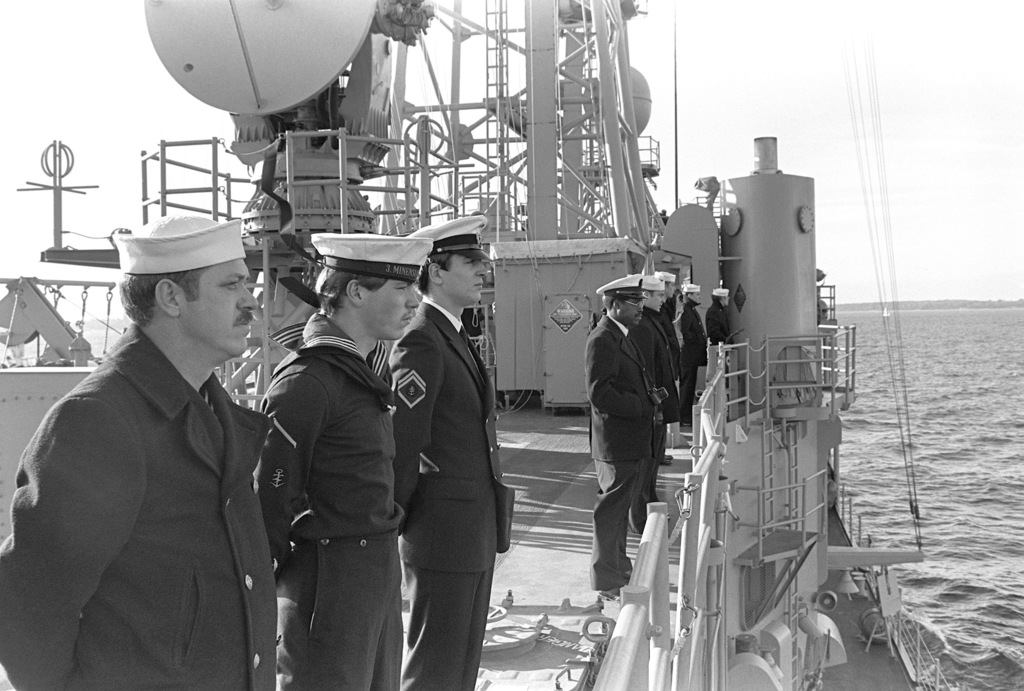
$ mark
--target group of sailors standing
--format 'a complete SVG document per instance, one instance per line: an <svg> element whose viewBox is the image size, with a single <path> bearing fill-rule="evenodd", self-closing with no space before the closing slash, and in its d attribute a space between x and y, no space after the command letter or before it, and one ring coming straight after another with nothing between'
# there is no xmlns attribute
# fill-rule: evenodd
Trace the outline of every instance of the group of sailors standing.
<svg viewBox="0 0 1024 691"><path fill-rule="evenodd" d="M588 336L585 359L587 391L591 409L591 449L599 485L593 518L591 586L602 600L618 600L622 586L629 583L633 566L626 553L627 531L642 534L646 521L647 503L660 501L656 492L658 465L672 463L666 454L667 426L678 421L681 427L690 427L699 367L706 365L708 344L732 343L727 313L728 289L715 288L712 305L707 311L707 335L697 307L700 302L700 285L684 284L677 299L674 274L660 271L649 275L634 274L615 280L599 288L605 314Z"/></svg>
<svg viewBox="0 0 1024 691"><path fill-rule="evenodd" d="M324 261L315 288L320 306L275 372L259 413L232 403L213 371L227 359L243 354L257 302L250 292L239 223L167 216L134 234L116 236L122 271L121 299L132 324L101 365L50 409L22 456L12 508L13 533L0 547L0 662L16 689L99 688L473 690L478 672L496 552L508 546L509 493L502 484L494 424L494 394L482 362L459 321L463 309L477 303L489 268L477 234L485 220L475 216L421 229L407 237L323 233L312 238ZM405 574L411 615L403 642L401 583Z"/></svg>

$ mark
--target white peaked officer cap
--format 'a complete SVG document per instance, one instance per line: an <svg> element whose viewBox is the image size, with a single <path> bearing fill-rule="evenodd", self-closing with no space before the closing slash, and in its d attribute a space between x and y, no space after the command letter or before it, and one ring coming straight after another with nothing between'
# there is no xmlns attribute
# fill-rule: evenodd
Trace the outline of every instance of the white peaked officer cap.
<svg viewBox="0 0 1024 691"><path fill-rule="evenodd" d="M695 284L683 284L682 289L683 293L689 294L700 293L701 289L699 285Z"/></svg>
<svg viewBox="0 0 1024 691"><path fill-rule="evenodd" d="M716 297L729 297L729 290L724 288L717 288L712 291L712 295Z"/></svg>
<svg viewBox="0 0 1024 691"><path fill-rule="evenodd" d="M649 292L658 291L663 291L665 288L665 282L656 275L641 275L641 285L643 289Z"/></svg>
<svg viewBox="0 0 1024 691"><path fill-rule="evenodd" d="M311 235L312 243L318 252L324 256L326 265L331 268L359 275L414 282L432 246L428 239L367 234L352 234L320 233Z"/></svg>
<svg viewBox="0 0 1024 691"><path fill-rule="evenodd" d="M190 216L167 216L145 225L138 234L127 232L114 235L114 240L118 250L121 270L126 274L159 274L174 273L202 268L244 258L245 252L241 238L241 222L237 220L220 223L206 218Z"/></svg>
<svg viewBox="0 0 1024 691"><path fill-rule="evenodd" d="M642 286L642 277L638 274L633 274L610 282L598 288L597 293L601 295L606 295L610 297L643 298L647 297L647 293Z"/></svg>
<svg viewBox="0 0 1024 691"><path fill-rule="evenodd" d="M665 283L673 283L673 284L678 282L675 274L671 272L663 271L657 271L654 275Z"/></svg>
<svg viewBox="0 0 1024 691"><path fill-rule="evenodd" d="M484 252L480 243L479 233L489 224L485 216L473 215L423 227L406 237L411 238L426 238L434 242L430 255L445 253L456 253L471 259L490 261L488 254Z"/></svg>

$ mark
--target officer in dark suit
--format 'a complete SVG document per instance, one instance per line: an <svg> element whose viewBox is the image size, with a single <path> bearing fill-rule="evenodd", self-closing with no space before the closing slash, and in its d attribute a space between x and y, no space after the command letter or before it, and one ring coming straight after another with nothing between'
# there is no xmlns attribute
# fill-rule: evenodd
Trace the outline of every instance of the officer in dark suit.
<svg viewBox="0 0 1024 691"><path fill-rule="evenodd" d="M680 315L680 330L683 340L680 358L680 425L692 426L692 411L699 367L707 365L707 339L701 317L695 309L700 302L700 285L688 284L683 286L684 301L682 313Z"/></svg>
<svg viewBox="0 0 1024 691"><path fill-rule="evenodd" d="M646 520L648 502L659 502L656 491L658 466L665 455L667 425L679 420L678 408L679 404L669 346L669 338L662 323L660 309L665 299L665 283L655 275L642 277L642 285L648 294L639 323L629 330L629 338L633 341L643 358L649 374L657 386L664 388L668 396L659 407L656 414L650 459L641 462L638 493L630 508L630 526L636 533L642 533Z"/></svg>
<svg viewBox="0 0 1024 691"><path fill-rule="evenodd" d="M464 309L478 303L489 269L489 259L480 247L478 234L486 224L485 218L474 216L420 229L409 237L425 237L434 240L433 250L420 272L417 286L423 296L416 317L396 344L391 359L397 397L394 424L396 441L395 470L395 498L406 514L399 544L410 602L406 658L401 677L404 691L432 690L447 691L475 688L486 624L497 543L497 505L494 481L501 478L495 430L494 393L481 359L463 331L460 318Z"/></svg>
<svg viewBox="0 0 1024 691"><path fill-rule="evenodd" d="M585 359L587 391L591 409L590 443L598 481L598 493L593 516L594 533L591 565L591 585L601 599L618 599L621 586L627 584L632 571L632 565L626 553L626 537L630 506L639 490L638 475L642 463L652 462L651 455L657 405L653 383L647 374L642 356L626 334L640 322L646 293L641 286L641 276L633 275L610 282L599 289L606 313L587 339Z"/></svg>
<svg viewBox="0 0 1024 691"><path fill-rule="evenodd" d="M262 511L273 558L281 566L277 581L279 621L278 689L358 689L370 691L395 691L399 687L402 655L401 572L397 543L402 511L394 501L393 461L395 448L392 421L394 398L384 341L400 338L420 301L412 285L432 245L431 241L366 234L318 233L311 240L327 264L316 281L320 310L307 321L300 346L278 365L262 407L274 423L257 470Z"/></svg>

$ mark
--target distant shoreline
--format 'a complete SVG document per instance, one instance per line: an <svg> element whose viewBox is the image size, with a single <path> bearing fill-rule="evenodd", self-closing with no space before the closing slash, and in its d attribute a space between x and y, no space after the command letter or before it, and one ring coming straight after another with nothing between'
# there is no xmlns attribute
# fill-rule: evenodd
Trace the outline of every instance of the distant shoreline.
<svg viewBox="0 0 1024 691"><path fill-rule="evenodd" d="M1024 308L1024 299L1017 300L996 300L992 301L974 300L945 300L923 301L904 301L899 303L899 309L904 310L933 310L956 309L989 309ZM837 305L837 310L854 311L882 311L882 305L877 302L868 302L864 303L850 303Z"/></svg>

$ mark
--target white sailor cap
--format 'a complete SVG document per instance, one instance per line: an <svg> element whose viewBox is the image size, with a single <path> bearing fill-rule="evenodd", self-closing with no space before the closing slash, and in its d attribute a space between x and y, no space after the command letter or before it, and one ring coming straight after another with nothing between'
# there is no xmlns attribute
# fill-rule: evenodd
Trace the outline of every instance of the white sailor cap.
<svg viewBox="0 0 1024 691"><path fill-rule="evenodd" d="M330 268L360 275L414 282L431 248L431 242L424 238L401 237L372 234L357 234L320 233L311 235L312 243L318 252L325 257L325 264Z"/></svg>
<svg viewBox="0 0 1024 691"><path fill-rule="evenodd" d="M729 297L729 290L725 288L717 288L712 291L712 295L716 297Z"/></svg>
<svg viewBox="0 0 1024 691"><path fill-rule="evenodd" d="M656 271L654 275L665 283L678 283L676 275L672 272L664 271Z"/></svg>
<svg viewBox="0 0 1024 691"><path fill-rule="evenodd" d="M647 297L647 293L642 286L642 276L638 274L634 274L611 281L597 289L597 293L601 295L606 295L610 297L643 298Z"/></svg>
<svg viewBox="0 0 1024 691"><path fill-rule="evenodd" d="M685 294L699 294L701 290L700 285L694 284L684 284L682 287L682 292Z"/></svg>
<svg viewBox="0 0 1024 691"><path fill-rule="evenodd" d="M643 289L650 292L657 291L663 291L665 288L665 281L656 275L641 275L641 285Z"/></svg>
<svg viewBox="0 0 1024 691"><path fill-rule="evenodd" d="M479 234L488 224L487 218L479 215L469 216L423 227L406 237L413 238L427 238L434 242L430 255L434 255L442 253L456 253L474 259L489 261L490 257L482 250Z"/></svg>
<svg viewBox="0 0 1024 691"><path fill-rule="evenodd" d="M126 274L161 274L174 273L207 267L246 257L241 238L241 222L237 220L220 223L207 218L191 216L166 216L146 224L138 233L122 232L113 236L119 255L121 271Z"/></svg>

